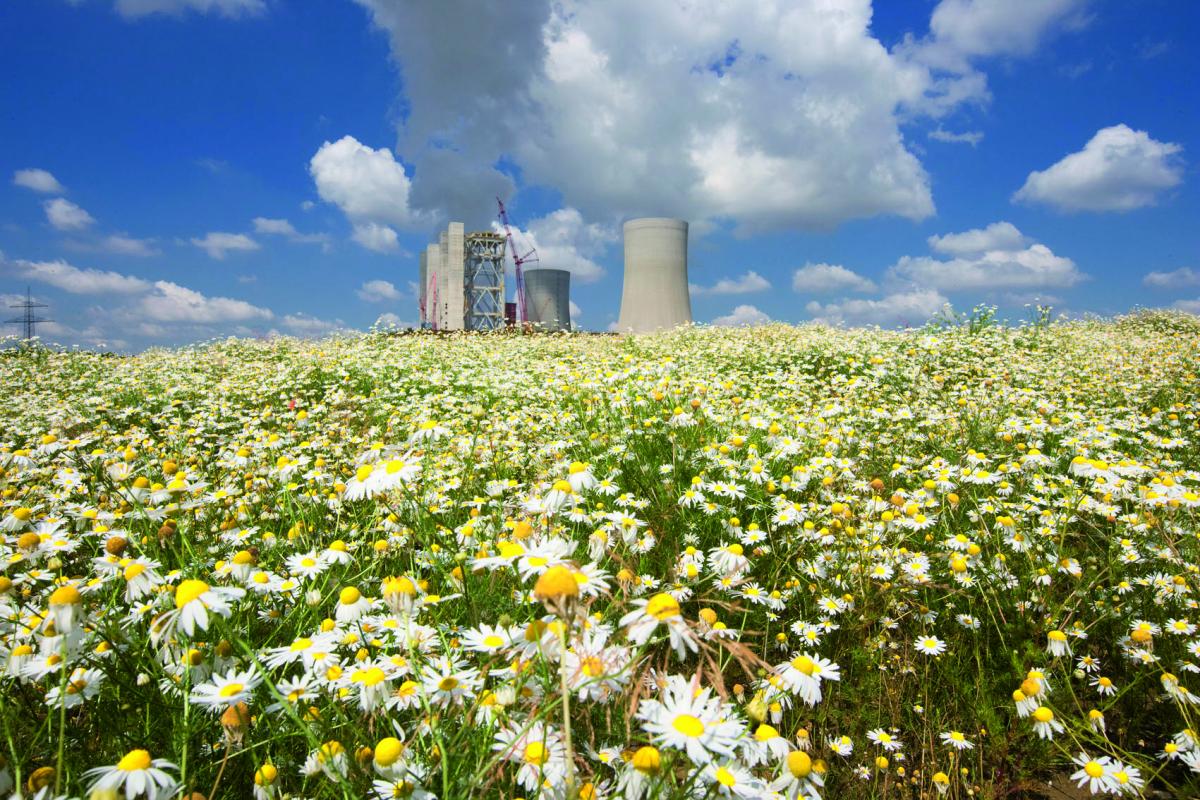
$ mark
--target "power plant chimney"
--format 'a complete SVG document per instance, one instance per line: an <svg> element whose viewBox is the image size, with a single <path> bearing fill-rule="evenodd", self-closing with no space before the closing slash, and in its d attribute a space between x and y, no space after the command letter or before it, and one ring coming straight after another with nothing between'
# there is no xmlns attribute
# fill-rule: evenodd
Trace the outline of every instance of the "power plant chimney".
<svg viewBox="0 0 1200 800"><path fill-rule="evenodd" d="M623 226L625 266L622 301L617 330L621 332L646 333L675 327L692 322L687 270L687 247L688 223L683 220L667 218L641 218L627 221Z"/></svg>
<svg viewBox="0 0 1200 800"><path fill-rule="evenodd" d="M541 268L524 271L524 284L528 317L528 321L548 331L563 331L570 330L570 302L569 297L570 271L558 269Z"/></svg>

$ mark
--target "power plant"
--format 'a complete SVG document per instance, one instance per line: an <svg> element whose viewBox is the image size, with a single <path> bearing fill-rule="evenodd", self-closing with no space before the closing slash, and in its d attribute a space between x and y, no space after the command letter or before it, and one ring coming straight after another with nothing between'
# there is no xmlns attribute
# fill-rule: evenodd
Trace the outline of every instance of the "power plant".
<svg viewBox="0 0 1200 800"><path fill-rule="evenodd" d="M524 272L524 283L527 313L527 321L535 326L548 331L566 331L571 329L570 308L570 271L559 269L542 268Z"/></svg>
<svg viewBox="0 0 1200 800"><path fill-rule="evenodd" d="M538 258L534 248L522 253L517 247L504 205L497 198L502 224L494 231L465 233L463 222L452 222L420 255L419 313L421 327L436 330L488 331L523 323L548 331L569 331L572 327L570 315L570 271L550 268L523 269L523 265L537 266ZM640 218L624 222L624 279L620 313L616 328L617 332L648 333L692 323L687 268L688 222L671 218ZM505 252L510 253L515 267L516 289L513 303L505 300Z"/></svg>
<svg viewBox="0 0 1200 800"><path fill-rule="evenodd" d="M692 322L687 269L687 251L688 223L683 220L667 218L643 218L626 221L624 225L624 280L620 314L617 326L619 332L645 333L672 328Z"/></svg>
<svg viewBox="0 0 1200 800"><path fill-rule="evenodd" d="M452 222L440 234L438 243L429 245L419 258L420 282L419 305L421 327L439 330L462 330L485 331L503 327L505 323L505 300L504 277L505 237L492 231L465 233L463 222Z"/></svg>

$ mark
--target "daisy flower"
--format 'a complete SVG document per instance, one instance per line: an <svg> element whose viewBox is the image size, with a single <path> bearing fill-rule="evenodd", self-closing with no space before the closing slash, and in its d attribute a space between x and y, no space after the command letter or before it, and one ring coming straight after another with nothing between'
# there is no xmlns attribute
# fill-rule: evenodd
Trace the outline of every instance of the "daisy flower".
<svg viewBox="0 0 1200 800"><path fill-rule="evenodd" d="M152 625L153 630L159 638L177 628L190 637L197 630L206 631L208 627L209 615L214 614L227 618L233 613L230 603L245 596L245 590L237 587L214 587L199 579L187 579L180 582L175 591L175 609L159 617Z"/></svg>
<svg viewBox="0 0 1200 800"><path fill-rule="evenodd" d="M648 599L638 599L632 602L636 609L621 618L620 625L626 629L626 635L631 642L637 645L645 644L661 624L667 627L671 645L680 659L686 658L688 649L696 653L699 648L695 635L688 626L682 615L678 601L668 593L659 593Z"/></svg>
<svg viewBox="0 0 1200 800"><path fill-rule="evenodd" d="M116 765L88 769L83 776L94 779L89 787L89 793L114 792L124 789L125 797L129 800L144 794L147 800L172 797L176 790L176 781L165 770L178 770L176 765L164 759L152 759L148 751L141 749L135 749L128 752Z"/></svg>
<svg viewBox="0 0 1200 800"><path fill-rule="evenodd" d="M915 643L915 647L917 651L923 654L931 656L939 656L946 651L946 644L936 636L922 636L917 639Z"/></svg>
<svg viewBox="0 0 1200 800"><path fill-rule="evenodd" d="M190 702L204 706L215 713L249 700L253 691L261 681L261 677L253 669L240 672L232 669L223 675L215 676L208 681L194 687L190 694Z"/></svg>
<svg viewBox="0 0 1200 800"><path fill-rule="evenodd" d="M707 688L697 691L692 682L681 676L668 677L659 699L643 699L639 705L637 716L642 720L644 729L654 737L656 745L684 751L695 764L706 764L716 755L732 758L738 740L745 732L744 726L737 718L731 707L711 695L711 690Z"/></svg>
<svg viewBox="0 0 1200 800"><path fill-rule="evenodd" d="M964 734L958 731L949 731L940 734L940 738L943 743L957 750L968 750L974 748L974 744L967 739Z"/></svg>

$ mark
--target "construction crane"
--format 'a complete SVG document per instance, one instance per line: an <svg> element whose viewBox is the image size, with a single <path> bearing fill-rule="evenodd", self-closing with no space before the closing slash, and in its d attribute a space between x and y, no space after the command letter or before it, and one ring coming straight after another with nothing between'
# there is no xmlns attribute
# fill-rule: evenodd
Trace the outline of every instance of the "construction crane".
<svg viewBox="0 0 1200 800"><path fill-rule="evenodd" d="M531 247L523 256L517 249L506 209L501 199L496 197L499 209L499 217L503 226L508 248L512 255L515 266L516 299L520 322L528 321L523 274L523 265L528 264L535 264L539 262L536 249Z"/></svg>

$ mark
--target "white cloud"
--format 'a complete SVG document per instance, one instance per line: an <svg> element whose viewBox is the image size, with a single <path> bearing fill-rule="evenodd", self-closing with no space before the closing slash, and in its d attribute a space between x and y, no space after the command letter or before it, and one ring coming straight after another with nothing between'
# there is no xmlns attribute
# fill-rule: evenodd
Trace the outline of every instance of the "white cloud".
<svg viewBox="0 0 1200 800"><path fill-rule="evenodd" d="M276 219L260 217L255 217L253 221L255 233L267 235L280 235L293 242L307 244L320 244L327 252L329 248L329 236L321 233L307 234L299 233L288 219Z"/></svg>
<svg viewBox="0 0 1200 800"><path fill-rule="evenodd" d="M568 270L580 282L593 282L604 275L605 271L596 261L618 237L614 229L601 224L585 222L579 211L573 208L561 208L545 216L531 220L525 230L513 225L514 235L521 250L532 248L537 250L540 267ZM498 223L493 222L493 230L503 232Z"/></svg>
<svg viewBox="0 0 1200 800"><path fill-rule="evenodd" d="M772 321L768 315L752 305L742 304L734 308L730 314L713 319L712 324L716 326L728 327L762 325Z"/></svg>
<svg viewBox="0 0 1200 800"><path fill-rule="evenodd" d="M932 15L930 22L931 35L936 44L960 56L1031 56L1043 40L1057 25L1078 26L1085 20L1079 13L1086 4L1087 0L974 0L941 0Z"/></svg>
<svg viewBox="0 0 1200 800"><path fill-rule="evenodd" d="M505 155L518 165L526 182L552 186L588 219L668 213L693 220L732 219L742 231L789 227L824 229L849 219L886 214L922 220L933 212L928 176L899 133L898 109L921 98L931 81L927 68L892 54L872 36L870 0L776 2L708 0L692 3L646 3L641 0L530 2L484 6L464 0L431 4L359 0L390 38L392 53L404 75L407 115L400 133L399 151L415 166L411 199L414 207L444 209L462 215L512 182L493 167ZM464 27L455 21L470 16L473 25Z"/></svg>
<svg viewBox="0 0 1200 800"><path fill-rule="evenodd" d="M1071 153L1045 170L1031 172L1022 187L1013 196L1014 201L1041 202L1066 211L1126 211L1154 204L1161 193L1178 185L1182 180L1183 168L1178 155L1182 149L1181 145L1153 140L1146 132L1134 130L1123 124L1099 130L1079 152Z"/></svg>
<svg viewBox="0 0 1200 800"><path fill-rule="evenodd" d="M222 232L211 232L202 238L194 238L190 240L193 245L204 250L212 259L223 260L229 251L254 251L260 249L259 243L246 235Z"/></svg>
<svg viewBox="0 0 1200 800"><path fill-rule="evenodd" d="M1179 300L1174 303L1172 307L1195 315L1200 315L1200 298L1190 300Z"/></svg>
<svg viewBox="0 0 1200 800"><path fill-rule="evenodd" d="M1010 290L1053 288L1067 288L1075 285L1086 278L1071 259L1055 255L1049 248L1041 244L1033 244L1023 249L1000 249L960 256L946 260L923 256L917 257L904 256L888 270L889 277L911 282L917 286L952 292L1001 289Z"/></svg>
<svg viewBox="0 0 1200 800"><path fill-rule="evenodd" d="M143 257L155 256L162 252L153 246L154 239L138 239L122 234L111 234L100 241L99 248L104 251L120 255Z"/></svg>
<svg viewBox="0 0 1200 800"><path fill-rule="evenodd" d="M14 185L23 187L37 192L49 194L54 193L60 194L67 191L49 171L37 168L16 170L12 181Z"/></svg>
<svg viewBox="0 0 1200 800"><path fill-rule="evenodd" d="M396 328L400 329L407 328L415 328L419 326L415 323L404 320L396 314L391 312L385 312L379 316L373 324L373 327L380 328Z"/></svg>
<svg viewBox="0 0 1200 800"><path fill-rule="evenodd" d="M153 322L207 324L260 320L270 320L274 316L270 310L255 306L245 301L222 297L208 297L198 292L168 281L157 281L150 292L139 299L134 309L139 318Z"/></svg>
<svg viewBox="0 0 1200 800"><path fill-rule="evenodd" d="M1182 267L1169 272L1152 271L1143 278L1143 283L1147 286L1159 289L1172 289L1200 285L1200 271L1187 267Z"/></svg>
<svg viewBox="0 0 1200 800"><path fill-rule="evenodd" d="M896 55L925 69L929 82L920 98L908 107L913 111L942 117L963 103L983 104L990 100L986 75L975 65L981 60L1003 57L1012 58L1033 56L1044 43L1062 30L1079 29L1087 22L1085 11L1088 0L942 0L932 12L928 35L919 39L910 36L893 50Z"/></svg>
<svg viewBox="0 0 1200 800"><path fill-rule="evenodd" d="M353 225L352 239L365 248L376 252L385 253L394 252L399 249L399 245L397 232L388 226L372 222L362 222Z"/></svg>
<svg viewBox="0 0 1200 800"><path fill-rule="evenodd" d="M981 131L974 131L956 132L948 131L940 126L928 133L928 138L947 143L962 143L969 144L973 147L977 146L984 138L984 133Z"/></svg>
<svg viewBox="0 0 1200 800"><path fill-rule="evenodd" d="M76 231L84 229L95 223L95 219L85 210L70 201L63 198L54 198L43 203L44 210L48 221L55 228L61 231Z"/></svg>
<svg viewBox="0 0 1200 800"><path fill-rule="evenodd" d="M255 217L253 221L255 233L264 234L274 234L292 237L297 236L298 232L287 219L273 219L261 217Z"/></svg>
<svg viewBox="0 0 1200 800"><path fill-rule="evenodd" d="M1023 247L1030 242L1015 226L1006 221L999 221L981 229L972 229L961 233L930 236L927 241L932 250L937 252L953 255L969 255L982 253L991 250L1015 250Z"/></svg>
<svg viewBox="0 0 1200 800"><path fill-rule="evenodd" d="M361 143L349 135L335 142L325 142L310 161L309 170L321 198L338 206L356 227L354 240L371 242L376 250L388 240L384 226L417 227L429 221L409 208L410 181L403 165L396 161L391 151L385 148L374 149Z"/></svg>
<svg viewBox="0 0 1200 800"><path fill-rule="evenodd" d="M290 334L302 337L319 337L345 327L344 321L340 320L325 320L299 312L298 313L285 315L281 321L281 326Z"/></svg>
<svg viewBox="0 0 1200 800"><path fill-rule="evenodd" d="M151 287L148 281L116 272L76 267L63 260L36 262L24 260L3 263L22 279L32 280L47 284L73 294L140 294Z"/></svg>
<svg viewBox="0 0 1200 800"><path fill-rule="evenodd" d="M155 14L160 14L178 17L189 11L200 13L214 13L231 18L261 14L267 10L266 0L116 0L115 9L125 19L136 19Z"/></svg>
<svg viewBox="0 0 1200 800"><path fill-rule="evenodd" d="M737 278L725 278L718 280L711 288L693 284L689 286L691 293L697 295L731 295L753 293L767 290L771 288L770 282L752 270Z"/></svg>
<svg viewBox="0 0 1200 800"><path fill-rule="evenodd" d="M852 326L879 325L883 327L905 326L914 327L922 325L935 315L947 303L947 299L935 289L915 289L892 294L879 299L845 299L836 303L823 304L811 300L806 306L806 311L812 316L814 321L829 325L848 325Z"/></svg>
<svg viewBox="0 0 1200 800"><path fill-rule="evenodd" d="M874 282L842 266L822 263L809 263L793 272L792 285L794 291L802 293L825 293L839 291L871 292L877 288Z"/></svg>
<svg viewBox="0 0 1200 800"><path fill-rule="evenodd" d="M364 282L357 292L358 297L364 301L373 303L399 300L403 296L390 281L379 279Z"/></svg>
<svg viewBox="0 0 1200 800"><path fill-rule="evenodd" d="M573 300L569 300L569 315L572 328L576 328L579 323L579 319L582 315L583 311Z"/></svg>

